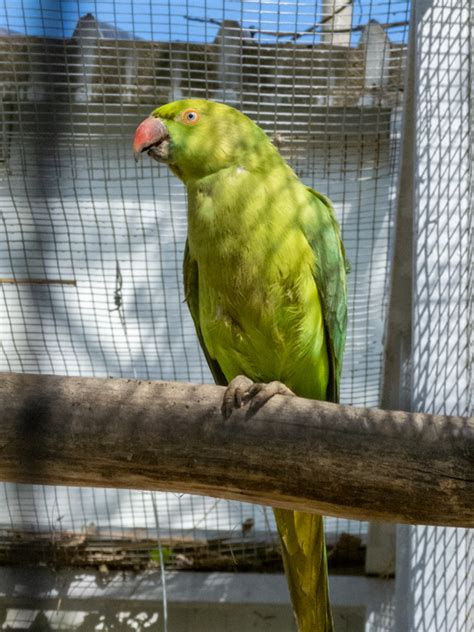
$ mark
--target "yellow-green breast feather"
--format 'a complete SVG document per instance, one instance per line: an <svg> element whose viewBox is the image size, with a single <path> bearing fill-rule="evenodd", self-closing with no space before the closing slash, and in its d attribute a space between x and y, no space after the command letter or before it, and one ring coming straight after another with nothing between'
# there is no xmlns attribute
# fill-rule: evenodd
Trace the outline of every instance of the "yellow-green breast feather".
<svg viewBox="0 0 474 632"><path fill-rule="evenodd" d="M337 226L328 202L303 185L285 165L281 173L266 181L238 166L221 172L209 182L192 184L190 194L189 233L185 269L197 266L197 276L186 287L188 302L207 354L219 366L227 381L242 373L256 381L281 380L300 396L336 400L345 330L345 264ZM325 255L325 248L335 248L334 256ZM318 253L318 241L323 246Z"/></svg>
<svg viewBox="0 0 474 632"><path fill-rule="evenodd" d="M299 396L337 401L346 328L346 259L337 224L329 199L302 184L260 128L240 112L222 104L188 98L159 108L137 129L134 151L146 151L157 160L164 160L186 185L188 194L188 234L184 262L185 295L201 345L216 382L224 385L240 373L255 381L281 380ZM275 515L282 544L283 560L300 632L331 632L332 626L328 597L327 567L321 516L276 509Z"/></svg>

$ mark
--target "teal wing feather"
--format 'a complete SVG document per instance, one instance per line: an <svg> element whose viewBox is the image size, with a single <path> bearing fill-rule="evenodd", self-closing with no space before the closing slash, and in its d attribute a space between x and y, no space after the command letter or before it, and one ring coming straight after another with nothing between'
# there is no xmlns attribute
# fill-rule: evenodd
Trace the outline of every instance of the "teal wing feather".
<svg viewBox="0 0 474 632"><path fill-rule="evenodd" d="M190 256L188 242L186 242L184 255L183 268L185 295L185 299L192 317L201 347L204 353L207 362L215 381L219 385L226 386L228 383L217 361L210 356L204 342L200 325L199 312L199 279L197 262Z"/></svg>
<svg viewBox="0 0 474 632"><path fill-rule="evenodd" d="M312 247L315 254L315 263L314 274L321 300L328 344L328 353L330 361L330 376L327 397L329 401L337 402L339 398L340 377L342 365L342 358L346 339L347 319L347 299L346 274L350 268L340 234L340 230L330 200L323 195L308 187L309 191L313 194L318 202L319 211L317 215L317 220L309 227L304 227L307 238Z"/></svg>

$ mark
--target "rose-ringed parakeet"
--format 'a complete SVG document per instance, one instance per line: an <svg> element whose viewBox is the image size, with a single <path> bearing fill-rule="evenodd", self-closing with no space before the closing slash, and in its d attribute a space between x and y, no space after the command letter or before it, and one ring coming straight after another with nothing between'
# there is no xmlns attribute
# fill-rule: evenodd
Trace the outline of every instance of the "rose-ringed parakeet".
<svg viewBox="0 0 474 632"><path fill-rule="evenodd" d="M299 396L323 400L337 401L346 326L346 261L338 225L328 199L302 183L261 129L243 113L224 104L197 99L186 99L158 107L136 130L133 146L136 157L143 152L165 164L186 184L188 196L188 233L184 261L185 295L203 351L216 382L228 386L223 403L223 416L228 416L236 405L260 406L276 392L291 392ZM314 514L274 509L293 606L300 632L327 632L332 630L322 517Z"/></svg>

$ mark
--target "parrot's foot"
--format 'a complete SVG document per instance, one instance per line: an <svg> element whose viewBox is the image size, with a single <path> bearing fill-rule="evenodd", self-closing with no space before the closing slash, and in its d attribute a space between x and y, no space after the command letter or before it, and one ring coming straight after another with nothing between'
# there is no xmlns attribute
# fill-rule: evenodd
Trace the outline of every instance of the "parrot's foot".
<svg viewBox="0 0 474 632"><path fill-rule="evenodd" d="M232 414L233 410L241 407L245 403L245 397L249 390L254 384L250 379L242 375L238 375L228 385L225 392L221 409L224 419L227 419Z"/></svg>
<svg viewBox="0 0 474 632"><path fill-rule="evenodd" d="M279 394L287 396L296 396L289 388L279 381L274 381L267 383L255 383L245 376L239 375L230 382L225 392L221 409L224 419L229 418L235 408L237 409L244 405L249 404L246 417L251 417L270 399L275 395Z"/></svg>

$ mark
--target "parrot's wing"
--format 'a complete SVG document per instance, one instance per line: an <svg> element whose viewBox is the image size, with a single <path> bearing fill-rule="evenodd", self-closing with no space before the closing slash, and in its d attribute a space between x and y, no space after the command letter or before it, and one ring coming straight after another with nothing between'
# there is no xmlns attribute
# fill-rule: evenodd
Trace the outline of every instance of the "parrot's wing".
<svg viewBox="0 0 474 632"><path fill-rule="evenodd" d="M198 266L196 261L190 257L188 243L186 241L184 256L183 268L184 276L185 300L187 303L193 320L200 344L206 358L209 367L216 383L225 387L228 383L217 361L210 356L204 342L200 325L199 316L199 287Z"/></svg>
<svg viewBox="0 0 474 632"><path fill-rule="evenodd" d="M340 230L330 200L323 195L308 187L308 189L315 197L319 207L318 220L305 232L315 254L315 281L321 298L325 325L328 342L328 350L330 369L330 375L328 389L328 401L339 401L339 387L343 353L345 345L347 322L346 274L350 269L340 235Z"/></svg>

